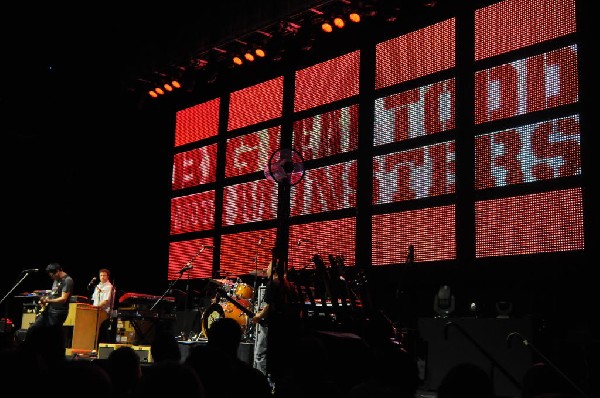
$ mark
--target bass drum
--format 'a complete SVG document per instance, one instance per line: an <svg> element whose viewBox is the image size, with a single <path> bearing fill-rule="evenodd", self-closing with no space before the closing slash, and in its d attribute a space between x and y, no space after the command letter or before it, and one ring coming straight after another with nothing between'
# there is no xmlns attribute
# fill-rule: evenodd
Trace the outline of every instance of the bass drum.
<svg viewBox="0 0 600 398"><path fill-rule="evenodd" d="M207 338L207 332L210 327L215 320L225 317L225 313L221 304L213 303L204 310L202 317L202 335Z"/></svg>
<svg viewBox="0 0 600 398"><path fill-rule="evenodd" d="M240 326L243 334L245 333L249 322L249 318L247 314L235 305L229 301L226 301L221 304L226 318L231 318L235 320ZM244 299L237 299L236 301L244 307L249 310L251 306L251 301Z"/></svg>

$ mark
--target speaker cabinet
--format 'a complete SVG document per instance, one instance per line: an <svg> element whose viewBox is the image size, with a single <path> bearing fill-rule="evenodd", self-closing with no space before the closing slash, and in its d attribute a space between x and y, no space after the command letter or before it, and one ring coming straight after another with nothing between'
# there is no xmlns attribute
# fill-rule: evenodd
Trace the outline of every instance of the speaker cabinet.
<svg viewBox="0 0 600 398"><path fill-rule="evenodd" d="M36 313L25 312L22 314L21 329L27 329L32 325L36 318Z"/></svg>

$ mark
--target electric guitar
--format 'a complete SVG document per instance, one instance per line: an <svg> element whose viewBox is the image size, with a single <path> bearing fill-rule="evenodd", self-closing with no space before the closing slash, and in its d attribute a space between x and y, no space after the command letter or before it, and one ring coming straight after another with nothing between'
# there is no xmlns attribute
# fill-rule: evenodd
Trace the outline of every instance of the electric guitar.
<svg viewBox="0 0 600 398"><path fill-rule="evenodd" d="M48 306L48 303L43 301L44 300L49 298L46 296L43 297L40 297L39 301L38 299L38 306L36 312L36 317L37 317L43 314L46 310Z"/></svg>

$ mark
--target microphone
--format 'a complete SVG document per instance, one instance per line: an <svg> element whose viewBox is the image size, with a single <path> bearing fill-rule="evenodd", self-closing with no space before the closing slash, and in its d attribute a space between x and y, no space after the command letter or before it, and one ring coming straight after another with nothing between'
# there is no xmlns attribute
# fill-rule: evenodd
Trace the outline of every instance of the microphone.
<svg viewBox="0 0 600 398"><path fill-rule="evenodd" d="M208 249L210 250L214 248L214 246L212 245L203 245L203 249Z"/></svg>
<svg viewBox="0 0 600 398"><path fill-rule="evenodd" d="M178 272L181 273L185 272L193 268L193 266L190 261L190 263L187 264Z"/></svg>
<svg viewBox="0 0 600 398"><path fill-rule="evenodd" d="M97 278L95 277L93 277L89 283L87 287L88 290L91 290L94 283L96 282Z"/></svg>
<svg viewBox="0 0 600 398"><path fill-rule="evenodd" d="M21 272L23 273L28 273L37 272L40 270L38 269L26 269Z"/></svg>
<svg viewBox="0 0 600 398"><path fill-rule="evenodd" d="M257 246L261 246L263 239L263 237L259 237L258 241Z"/></svg>
<svg viewBox="0 0 600 398"><path fill-rule="evenodd" d="M309 243L313 242L309 239L305 239L302 238L298 239L297 244L299 247L303 242L307 243Z"/></svg>

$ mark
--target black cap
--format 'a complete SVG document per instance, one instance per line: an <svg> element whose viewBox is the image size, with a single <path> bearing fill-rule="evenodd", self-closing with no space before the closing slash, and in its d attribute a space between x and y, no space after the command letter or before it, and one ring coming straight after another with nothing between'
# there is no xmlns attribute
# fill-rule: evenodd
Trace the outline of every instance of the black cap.
<svg viewBox="0 0 600 398"><path fill-rule="evenodd" d="M48 264L45 270L48 272L54 273L61 270L62 269L60 265L57 263L51 263L49 264Z"/></svg>

